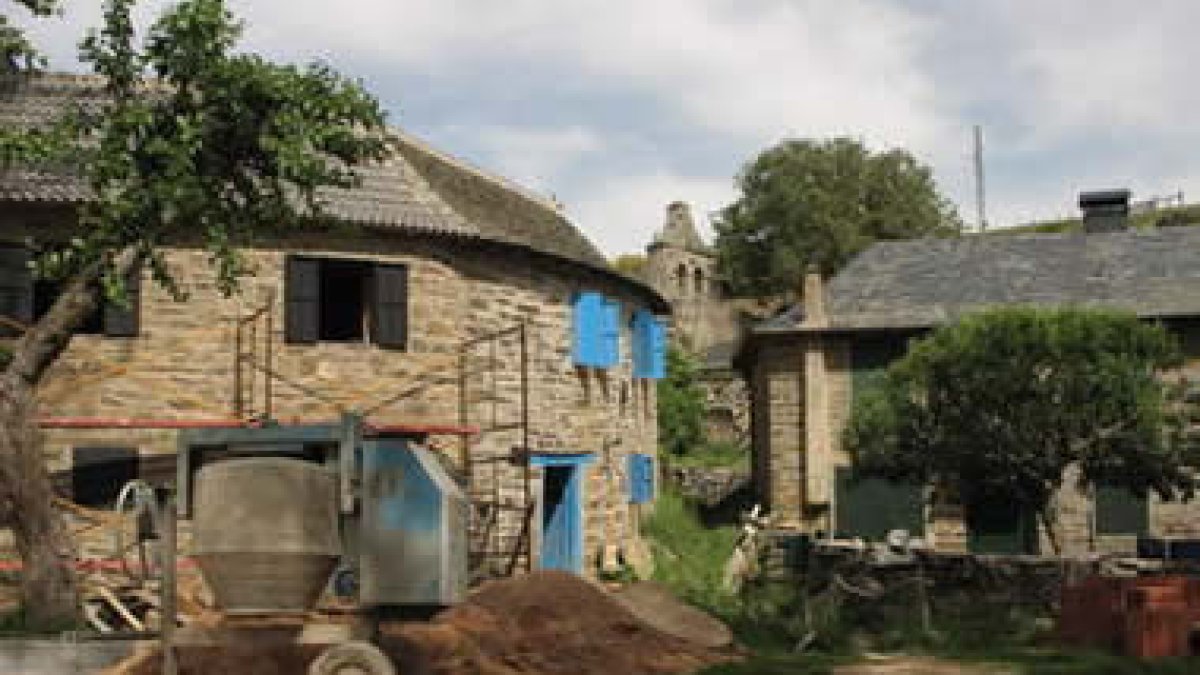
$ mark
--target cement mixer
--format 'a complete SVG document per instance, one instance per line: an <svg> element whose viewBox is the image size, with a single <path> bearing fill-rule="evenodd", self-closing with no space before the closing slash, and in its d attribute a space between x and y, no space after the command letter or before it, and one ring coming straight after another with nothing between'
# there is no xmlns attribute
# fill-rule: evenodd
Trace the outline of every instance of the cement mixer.
<svg viewBox="0 0 1200 675"><path fill-rule="evenodd" d="M420 434L399 431L383 432L367 429L356 415L345 415L340 424L210 428L183 431L179 437L177 486L179 517L193 521L191 551L221 611L230 617L281 616L309 617L319 598L332 597L361 620L312 666L320 673L333 673L352 667L363 673L387 672L383 658L369 643L379 616L428 612L460 601L467 589L467 498L436 453L422 446Z"/></svg>

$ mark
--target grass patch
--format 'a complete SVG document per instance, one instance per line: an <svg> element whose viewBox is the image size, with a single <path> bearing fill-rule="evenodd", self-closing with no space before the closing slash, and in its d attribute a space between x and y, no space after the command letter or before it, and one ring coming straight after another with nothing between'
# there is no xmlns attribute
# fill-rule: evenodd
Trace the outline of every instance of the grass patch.
<svg viewBox="0 0 1200 675"><path fill-rule="evenodd" d="M806 607L801 583L764 583L747 586L738 596L722 590L724 564L731 553L739 531L734 525L704 527L696 507L671 486L664 484L653 513L643 522L643 533L649 537L655 554L655 579L677 595L727 623L740 644L753 652L746 662L718 666L702 671L707 675L829 674L838 665L858 662L865 651L929 656L965 664L1010 666L1014 672L1035 675L1179 675L1200 673L1200 658L1172 659L1146 662L1102 652L1053 649L1045 609L1002 604L973 593L937 593L932 600L933 634L922 632L915 598L899 591L876 601L825 603L818 596ZM796 645L807 632L806 609L818 636L801 655L793 652Z"/></svg>
<svg viewBox="0 0 1200 675"><path fill-rule="evenodd" d="M687 468L724 468L749 469L749 450L735 443L711 441L702 444L686 452L679 454L672 454L668 456L668 461L672 467ZM667 456L664 450L663 456Z"/></svg>
<svg viewBox="0 0 1200 675"><path fill-rule="evenodd" d="M733 550L739 529L732 525L704 527L697 508L668 484L661 491L653 514L643 522L643 533L651 539L655 557L655 579L682 599L706 611L729 625L739 643L763 655L788 654L801 634L802 616L795 608L795 593L790 587L774 586L756 588L736 596L723 589L724 567Z"/></svg>
<svg viewBox="0 0 1200 675"><path fill-rule="evenodd" d="M732 525L710 528L703 528L695 506L687 501L673 486L664 485L655 503L654 511L643 523L643 533L652 539L656 561L654 578L688 601L704 607L723 606L736 602L736 598L722 590L723 568L736 542L737 530Z"/></svg>

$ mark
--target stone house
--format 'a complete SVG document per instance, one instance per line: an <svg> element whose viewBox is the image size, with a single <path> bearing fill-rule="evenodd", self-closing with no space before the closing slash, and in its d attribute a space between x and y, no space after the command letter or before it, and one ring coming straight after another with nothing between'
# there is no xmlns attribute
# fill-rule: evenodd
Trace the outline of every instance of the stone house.
<svg viewBox="0 0 1200 675"><path fill-rule="evenodd" d="M254 269L234 298L219 295L204 251L188 241L173 242L166 256L189 300L177 303L148 277L134 281L131 307L106 306L84 326L39 390L46 462L78 500L104 504L127 477L172 477L176 437L181 428L228 425L264 416L285 423L335 420L344 410L371 410L366 423L407 430L418 440L444 451L476 501L473 541L479 561L514 561L531 551L535 567L556 549L553 565L589 573L602 550L629 543L638 536L634 520L647 491L634 489L630 467L644 467L656 455L657 433L654 378L660 377L662 354L653 341L669 307L651 287L616 272L555 204L396 131L397 151L387 162L365 168L359 189L328 192L327 205L337 224L268 234L243 253ZM37 318L54 298L54 285L30 277L26 238L49 242L69 235L88 191L66 173L39 173L8 166L0 174L0 313L24 323ZM103 106L103 94L95 79L48 75L6 83L0 93L0 125L33 125L73 105ZM533 503L525 500L526 470Z"/></svg>
<svg viewBox="0 0 1200 675"><path fill-rule="evenodd" d="M1003 504L968 524L960 507L927 505L923 486L901 486L877 480L850 482L849 459L840 444L856 396L907 348L907 341L968 312L1003 305L1119 307L1163 324L1179 336L1188 360L1184 375L1200 371L1200 228L1182 227L1135 230L1124 227L1127 191L1084 195L1085 231L1062 234L994 235L877 243L859 255L826 284L815 274L805 278L802 303L755 327L737 359L751 382L753 470L756 489L782 529L824 536L880 538L890 529L908 529L940 549L991 552L1028 552L1048 547L1030 518ZM1064 552L1132 551L1138 535L1200 537L1200 505L1136 498L1125 491L1098 486L1089 495L1072 488L1056 497L1054 514Z"/></svg>

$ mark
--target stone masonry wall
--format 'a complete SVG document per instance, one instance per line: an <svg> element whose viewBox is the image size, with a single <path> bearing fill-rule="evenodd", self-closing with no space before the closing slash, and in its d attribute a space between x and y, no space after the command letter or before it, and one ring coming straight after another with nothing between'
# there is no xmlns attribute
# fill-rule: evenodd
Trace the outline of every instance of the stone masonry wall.
<svg viewBox="0 0 1200 675"><path fill-rule="evenodd" d="M799 527L803 509L804 461L804 404L803 353L798 344L770 342L762 345L753 369L753 451L755 455L755 479L757 488L769 507L778 527Z"/></svg>
<svg viewBox="0 0 1200 675"><path fill-rule="evenodd" d="M571 360L571 294L583 289L597 290L621 300L627 317L644 302L602 275L565 262L527 256L510 250L456 247L443 240L339 231L335 237L314 232L265 245L246 254L255 271L236 298L220 298L204 252L181 247L167 255L189 300L178 304L147 278L142 286L141 331L135 339L78 336L49 375L41 394L42 415L57 416L187 419L229 418L234 400L234 319L269 304L273 318L273 368L293 382L321 393L320 399L282 382L274 382L274 418L282 420L334 420L342 407L367 407L416 384L426 385L420 392L379 412L371 420L398 423L459 424L458 350L463 341L525 321L529 325L530 427L534 450L596 453L597 461L589 468L585 487L586 549L590 562L607 540L636 536L625 499L625 454L657 452L654 386L632 378L628 334L623 335L621 366L602 372L575 369ZM409 266L409 342L406 351L390 350L363 343L284 344L283 337L283 270L287 253L404 263ZM518 343L514 336L472 351L468 359L467 424L488 427L519 421ZM69 467L71 447L114 444L137 446L141 453L172 453L176 436L172 431L49 429L44 432L48 464L56 470ZM502 462L478 461L474 475L477 491L498 489L502 501L519 502L522 496L521 470ZM508 454L520 443L519 430L485 433L469 449L475 461ZM497 545L510 549L521 519L515 515L500 522ZM459 458L459 440L449 437L434 439L452 460ZM251 386L261 402L263 379L259 376ZM533 495L540 494L540 474L533 470Z"/></svg>

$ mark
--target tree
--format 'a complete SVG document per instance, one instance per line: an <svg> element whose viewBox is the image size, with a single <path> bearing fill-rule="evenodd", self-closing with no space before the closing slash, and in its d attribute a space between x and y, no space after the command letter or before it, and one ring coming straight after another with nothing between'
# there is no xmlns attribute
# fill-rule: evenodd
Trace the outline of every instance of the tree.
<svg viewBox="0 0 1200 675"><path fill-rule="evenodd" d="M640 278L645 269L648 261L644 255L636 254L622 254L615 257L611 262L611 266L618 271L628 276Z"/></svg>
<svg viewBox="0 0 1200 675"><path fill-rule="evenodd" d="M44 59L22 30L12 24L8 16L0 14L0 72L14 72L22 70L31 70L40 65L44 65ZM14 0L14 2L35 17L45 17L57 12L58 0Z"/></svg>
<svg viewBox="0 0 1200 675"><path fill-rule="evenodd" d="M703 420L705 404L703 393L698 382L698 368L693 358L677 347L668 348L666 377L657 383L657 408L660 446L673 455L680 456L698 449L704 439Z"/></svg>
<svg viewBox="0 0 1200 675"><path fill-rule="evenodd" d="M719 266L735 294L763 297L794 292L803 274L814 264L828 277L873 241L956 234L961 224L952 206L938 193L930 170L901 148L874 153L857 141L845 138L826 140L787 140L762 152L743 168L737 179L740 197L719 213L714 223Z"/></svg>
<svg viewBox="0 0 1200 675"><path fill-rule="evenodd" d="M881 383L858 399L844 438L858 474L934 485L958 496L968 513L1001 500L1039 517L1056 551L1058 543L1051 515L1052 499L1063 483L1067 467L1077 467L1080 488L1101 484L1124 487L1141 496L1152 490L1164 498L1190 498L1197 484L1189 469L1196 460L1186 429L1191 409L1161 375L1181 361L1174 338L1160 326L1142 323L1132 315L1099 310L1003 308L967 317L911 345L906 355L891 365Z"/></svg>
<svg viewBox="0 0 1200 675"><path fill-rule="evenodd" d="M79 227L71 241L38 259L38 273L65 281L64 290L50 310L16 341L8 364L0 375L0 499L24 564L23 599L33 621L50 624L73 619L76 608L70 537L52 505L52 494L34 428L34 393L46 370L67 347L74 331L103 298L122 301L127 276L148 266L154 278L182 300L161 247L182 241L197 241L209 250L221 291L232 294L247 269L237 250L262 231L324 222L320 189L357 185L356 164L382 158L388 150L383 115L377 102L356 84L318 63L302 68L272 64L255 55L233 52L242 30L221 0L184 0L162 14L139 43L131 21L132 0L106 0L103 27L81 42L81 58L104 82L111 102L98 112L79 111L40 128L10 134L3 160L9 163L72 162L94 197L78 211Z"/></svg>

